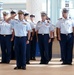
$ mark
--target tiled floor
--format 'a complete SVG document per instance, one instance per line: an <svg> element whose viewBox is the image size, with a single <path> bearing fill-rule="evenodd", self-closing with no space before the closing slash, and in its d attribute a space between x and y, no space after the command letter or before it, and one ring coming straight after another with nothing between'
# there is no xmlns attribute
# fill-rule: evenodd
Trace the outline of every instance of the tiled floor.
<svg viewBox="0 0 74 75"><path fill-rule="evenodd" d="M61 59L57 58L58 59L52 59L51 63L50 61L48 65L40 65L39 63L39 59L36 60L38 61L31 61L31 64L29 65L27 65L27 70L26 71L24 70L16 70L12 69L15 67L15 61L11 61L11 63L9 64L0 64L0 75L74 75L74 62L73 60L73 65L69 66L70 65L61 65L61 62L59 60Z"/></svg>

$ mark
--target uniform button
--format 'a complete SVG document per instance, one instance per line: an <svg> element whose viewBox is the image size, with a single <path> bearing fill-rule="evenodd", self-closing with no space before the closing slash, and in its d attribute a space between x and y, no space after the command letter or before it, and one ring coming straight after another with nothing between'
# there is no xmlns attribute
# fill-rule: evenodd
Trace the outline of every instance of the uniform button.
<svg viewBox="0 0 74 75"><path fill-rule="evenodd" d="M44 35L43 33L42 35Z"/></svg>
<svg viewBox="0 0 74 75"><path fill-rule="evenodd" d="M65 35L68 36L68 34Z"/></svg>

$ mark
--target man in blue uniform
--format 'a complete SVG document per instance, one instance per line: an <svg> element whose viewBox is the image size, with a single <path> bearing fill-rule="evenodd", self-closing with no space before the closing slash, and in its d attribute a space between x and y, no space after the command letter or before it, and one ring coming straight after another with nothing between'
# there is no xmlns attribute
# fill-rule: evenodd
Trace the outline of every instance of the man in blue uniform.
<svg viewBox="0 0 74 75"><path fill-rule="evenodd" d="M36 54L36 42L37 44L36 40L37 42L36 35L36 22L34 21L35 17L35 15L30 15L30 24L32 29L31 32L31 42L30 46L31 44L30 51L30 59L32 60L36 60L35 56Z"/></svg>
<svg viewBox="0 0 74 75"><path fill-rule="evenodd" d="M69 18L69 10L65 8L64 8L62 13L62 17L64 17L57 22L58 34L58 40L60 40L61 44L61 48L63 56L63 63L61 64L66 65L72 65L72 61L73 51L73 30L74 24L73 20Z"/></svg>
<svg viewBox="0 0 74 75"><path fill-rule="evenodd" d="M60 62L63 61L63 53L61 49L61 42L58 38L58 28L56 28L56 29L57 41L59 42L60 46L60 52L61 56L60 54L61 57ZM63 19L61 18L57 19L59 20Z"/></svg>
<svg viewBox="0 0 74 75"><path fill-rule="evenodd" d="M11 45L11 59L14 60L15 59L15 55L14 46L14 38ZM15 13L16 15L16 12L12 10L10 13L12 17ZM16 18L14 17L11 19L14 20Z"/></svg>
<svg viewBox="0 0 74 75"><path fill-rule="evenodd" d="M54 28L55 28L53 24L51 23L51 19L47 17L47 19L48 23L52 25L53 29L53 34L52 32L53 36L51 39L51 42L49 44L49 61L51 61L52 57L52 49L54 38ZM50 34L49 33L49 35L50 35Z"/></svg>
<svg viewBox="0 0 74 75"><path fill-rule="evenodd" d="M29 43L30 37L30 29L29 24L28 26L24 19L24 12L20 10L19 12L18 10L18 19L14 20L13 19L13 23L12 27L14 30L15 35L14 44L15 51L16 61L16 67L14 68L15 70L20 69L26 70L26 43ZM27 39L27 35L28 33L28 37Z"/></svg>
<svg viewBox="0 0 74 75"><path fill-rule="evenodd" d="M29 43L26 44L26 64L30 64L30 40L29 38ZM28 24L31 29L30 22L28 20L29 16L29 13L25 13L24 15L24 19L27 24L27 26ZM28 39L28 35L27 33L27 37Z"/></svg>

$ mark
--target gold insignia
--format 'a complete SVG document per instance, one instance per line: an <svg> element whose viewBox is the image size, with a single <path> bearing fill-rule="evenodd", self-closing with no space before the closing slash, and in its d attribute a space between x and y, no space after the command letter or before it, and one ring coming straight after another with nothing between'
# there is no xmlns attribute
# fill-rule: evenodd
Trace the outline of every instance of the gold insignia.
<svg viewBox="0 0 74 75"><path fill-rule="evenodd" d="M39 23L40 23L40 21L36 22Z"/></svg>

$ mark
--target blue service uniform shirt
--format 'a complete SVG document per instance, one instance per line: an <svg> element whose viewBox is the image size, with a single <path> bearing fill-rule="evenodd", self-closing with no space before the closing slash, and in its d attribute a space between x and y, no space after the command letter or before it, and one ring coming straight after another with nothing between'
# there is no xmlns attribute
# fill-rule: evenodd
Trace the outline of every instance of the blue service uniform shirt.
<svg viewBox="0 0 74 75"><path fill-rule="evenodd" d="M27 36L28 31L32 30L31 29L30 25L29 24L29 23L24 20L20 21L21 20L14 20L10 23L12 23L12 28L14 29L15 35L16 36L21 36L21 37L23 36Z"/></svg>
<svg viewBox="0 0 74 75"><path fill-rule="evenodd" d="M27 28L28 26L30 33L32 29L29 21L24 20L24 21L26 24L27 26L28 24Z"/></svg>
<svg viewBox="0 0 74 75"><path fill-rule="evenodd" d="M68 34L73 32L74 22L73 20L68 18L66 19L63 18L59 20L56 25L57 28L60 28L60 32L63 34Z"/></svg>
<svg viewBox="0 0 74 75"><path fill-rule="evenodd" d="M43 22L42 21L38 22L36 26L36 31L38 31L38 34L49 34L51 30L52 31L53 31L52 24L47 22L47 20Z"/></svg>
<svg viewBox="0 0 74 75"><path fill-rule="evenodd" d="M36 24L33 20L33 23L31 20L30 25L32 30L31 31L32 33L34 28L36 31Z"/></svg>
<svg viewBox="0 0 74 75"><path fill-rule="evenodd" d="M3 35L11 35L12 33L12 28L11 24L6 22L3 20L0 22L0 34Z"/></svg>

